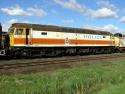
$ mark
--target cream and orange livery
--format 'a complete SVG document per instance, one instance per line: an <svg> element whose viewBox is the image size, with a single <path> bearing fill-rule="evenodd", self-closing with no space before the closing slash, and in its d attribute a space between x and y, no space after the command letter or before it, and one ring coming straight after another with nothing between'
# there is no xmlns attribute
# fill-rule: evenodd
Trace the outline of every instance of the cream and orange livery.
<svg viewBox="0 0 125 94"><path fill-rule="evenodd" d="M15 46L22 47L20 46L33 47L54 47L52 46L61 47L67 47L84 46L114 46L114 39L112 39L112 37L111 33L102 31L91 30L85 29L71 28L67 28L55 26L41 25L30 24L26 24L16 23L17 24L13 24L10 30L11 35L11 46Z"/></svg>
<svg viewBox="0 0 125 94"><path fill-rule="evenodd" d="M114 50L116 44L115 40L113 36L110 32L95 30L86 29L78 28L71 28L58 26L46 25L33 24L23 23L13 23L9 30L9 42L8 49L5 50L7 54L7 55L16 56L49 56L58 55L73 54L78 55L76 54L93 53L108 53Z"/></svg>

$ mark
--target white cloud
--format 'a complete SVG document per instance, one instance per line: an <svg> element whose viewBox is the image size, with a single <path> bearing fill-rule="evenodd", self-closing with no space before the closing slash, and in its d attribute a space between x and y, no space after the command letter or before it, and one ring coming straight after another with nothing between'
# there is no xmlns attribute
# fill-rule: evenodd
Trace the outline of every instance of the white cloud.
<svg viewBox="0 0 125 94"><path fill-rule="evenodd" d="M107 31L113 33L121 32L121 30L119 28L112 24L110 24L100 27L87 25L81 27L85 28L95 30Z"/></svg>
<svg viewBox="0 0 125 94"><path fill-rule="evenodd" d="M82 13L84 13L86 11L86 7L85 6L80 4L75 0L54 0L54 2L60 5L61 5L61 7L65 8L76 11Z"/></svg>
<svg viewBox="0 0 125 94"><path fill-rule="evenodd" d="M124 15L121 19L120 17L120 22L125 23L125 17Z"/></svg>
<svg viewBox="0 0 125 94"><path fill-rule="evenodd" d="M19 21L16 19L12 19L7 22L8 23L10 24L15 23Z"/></svg>
<svg viewBox="0 0 125 94"><path fill-rule="evenodd" d="M10 26L14 23L22 22L23 23L29 23L29 21L20 21L16 19L12 19L8 21L3 23L2 25L3 31L6 31L7 32Z"/></svg>
<svg viewBox="0 0 125 94"><path fill-rule="evenodd" d="M30 12L26 15L29 16L46 16L47 14L44 10L36 8L29 8L28 7L27 12Z"/></svg>
<svg viewBox="0 0 125 94"><path fill-rule="evenodd" d="M101 28L94 26L89 25L86 25L82 26L82 28L95 30L103 30Z"/></svg>
<svg viewBox="0 0 125 94"><path fill-rule="evenodd" d="M64 20L63 23L68 24L72 24L76 22L72 19L70 20Z"/></svg>
<svg viewBox="0 0 125 94"><path fill-rule="evenodd" d="M118 17L117 13L115 13L117 12L112 10L114 7L115 9L115 5L114 5L107 1L99 1L99 3L98 4L103 6L104 7L96 10L95 10L87 8L85 5L82 5L75 0L53 0L62 7L68 9L76 11L80 13L89 17L98 19L99 17L99 19L110 18Z"/></svg>
<svg viewBox="0 0 125 94"><path fill-rule="evenodd" d="M105 7L111 9L116 9L117 8L116 5L106 0L99 0L97 1L97 5L98 5L102 7Z"/></svg>
<svg viewBox="0 0 125 94"><path fill-rule="evenodd" d="M15 16L46 16L47 14L43 9L39 9L35 7L36 8L28 8L25 10L21 8L21 7L17 5L16 7L13 7L1 8L1 11L8 15Z"/></svg>
<svg viewBox="0 0 125 94"><path fill-rule="evenodd" d="M103 18L109 18L118 17L117 13L116 12L111 10L112 9L104 8L100 8L102 9L94 10L90 10L92 9L88 10L87 15L91 17L92 18L98 18L96 19L100 18L98 19Z"/></svg>
<svg viewBox="0 0 125 94"><path fill-rule="evenodd" d="M111 24L105 26L104 25L103 30L108 31L114 33L120 32L119 28Z"/></svg>
<svg viewBox="0 0 125 94"><path fill-rule="evenodd" d="M2 24L3 31L8 31L8 29L11 25L13 23L17 23L19 21L16 19L12 19Z"/></svg>

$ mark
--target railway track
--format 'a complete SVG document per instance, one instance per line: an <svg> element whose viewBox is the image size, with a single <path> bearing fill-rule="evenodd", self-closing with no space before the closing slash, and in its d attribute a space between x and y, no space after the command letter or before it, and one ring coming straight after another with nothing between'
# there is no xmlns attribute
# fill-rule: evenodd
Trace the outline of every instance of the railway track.
<svg viewBox="0 0 125 94"><path fill-rule="evenodd" d="M69 57L57 58L41 59L41 60L39 59L35 61L25 62L21 63L21 61L17 63L9 64L0 64L0 74L5 74L3 73L7 74L5 73L11 73L9 72L13 73L13 70L15 74L15 70L18 74L18 72L21 73L20 71L21 69L21 71L25 69L25 71L30 70L28 69L35 68L35 66L37 70L37 67L41 67L39 66L46 67L52 65L57 65L57 64L61 66L61 64L71 64L76 63L83 62L83 63L87 61L103 60L109 59L123 57L125 57L125 54L113 54L109 55L103 55L99 56L101 55L89 56L77 56ZM16 71L17 69L18 71Z"/></svg>

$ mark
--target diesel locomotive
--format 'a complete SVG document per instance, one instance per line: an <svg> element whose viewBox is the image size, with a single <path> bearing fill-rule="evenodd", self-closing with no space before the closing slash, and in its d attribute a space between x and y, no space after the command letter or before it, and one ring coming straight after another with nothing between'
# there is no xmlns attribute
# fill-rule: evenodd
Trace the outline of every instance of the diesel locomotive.
<svg viewBox="0 0 125 94"><path fill-rule="evenodd" d="M46 56L53 56L72 55L90 54L105 53L110 53L115 52L115 51L125 47L125 37L121 36L120 38L118 34L114 35L111 33L106 31L94 30L79 28L74 28L58 26L46 25L35 24L23 23L15 23L13 24L12 24L7 33L2 33L2 27L0 24L0 54L1 56L18 57L28 57L41 56L39 57Z"/></svg>

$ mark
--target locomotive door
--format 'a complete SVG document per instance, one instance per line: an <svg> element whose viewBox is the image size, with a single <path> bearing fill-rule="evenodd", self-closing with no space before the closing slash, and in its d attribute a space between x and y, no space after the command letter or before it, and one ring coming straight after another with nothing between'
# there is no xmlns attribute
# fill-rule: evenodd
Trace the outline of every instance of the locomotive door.
<svg viewBox="0 0 125 94"><path fill-rule="evenodd" d="M29 33L29 29L26 29L26 42L25 42L27 46L29 43L29 38L28 40Z"/></svg>
<svg viewBox="0 0 125 94"><path fill-rule="evenodd" d="M69 38L67 36L65 39L65 44L68 45L69 45Z"/></svg>

